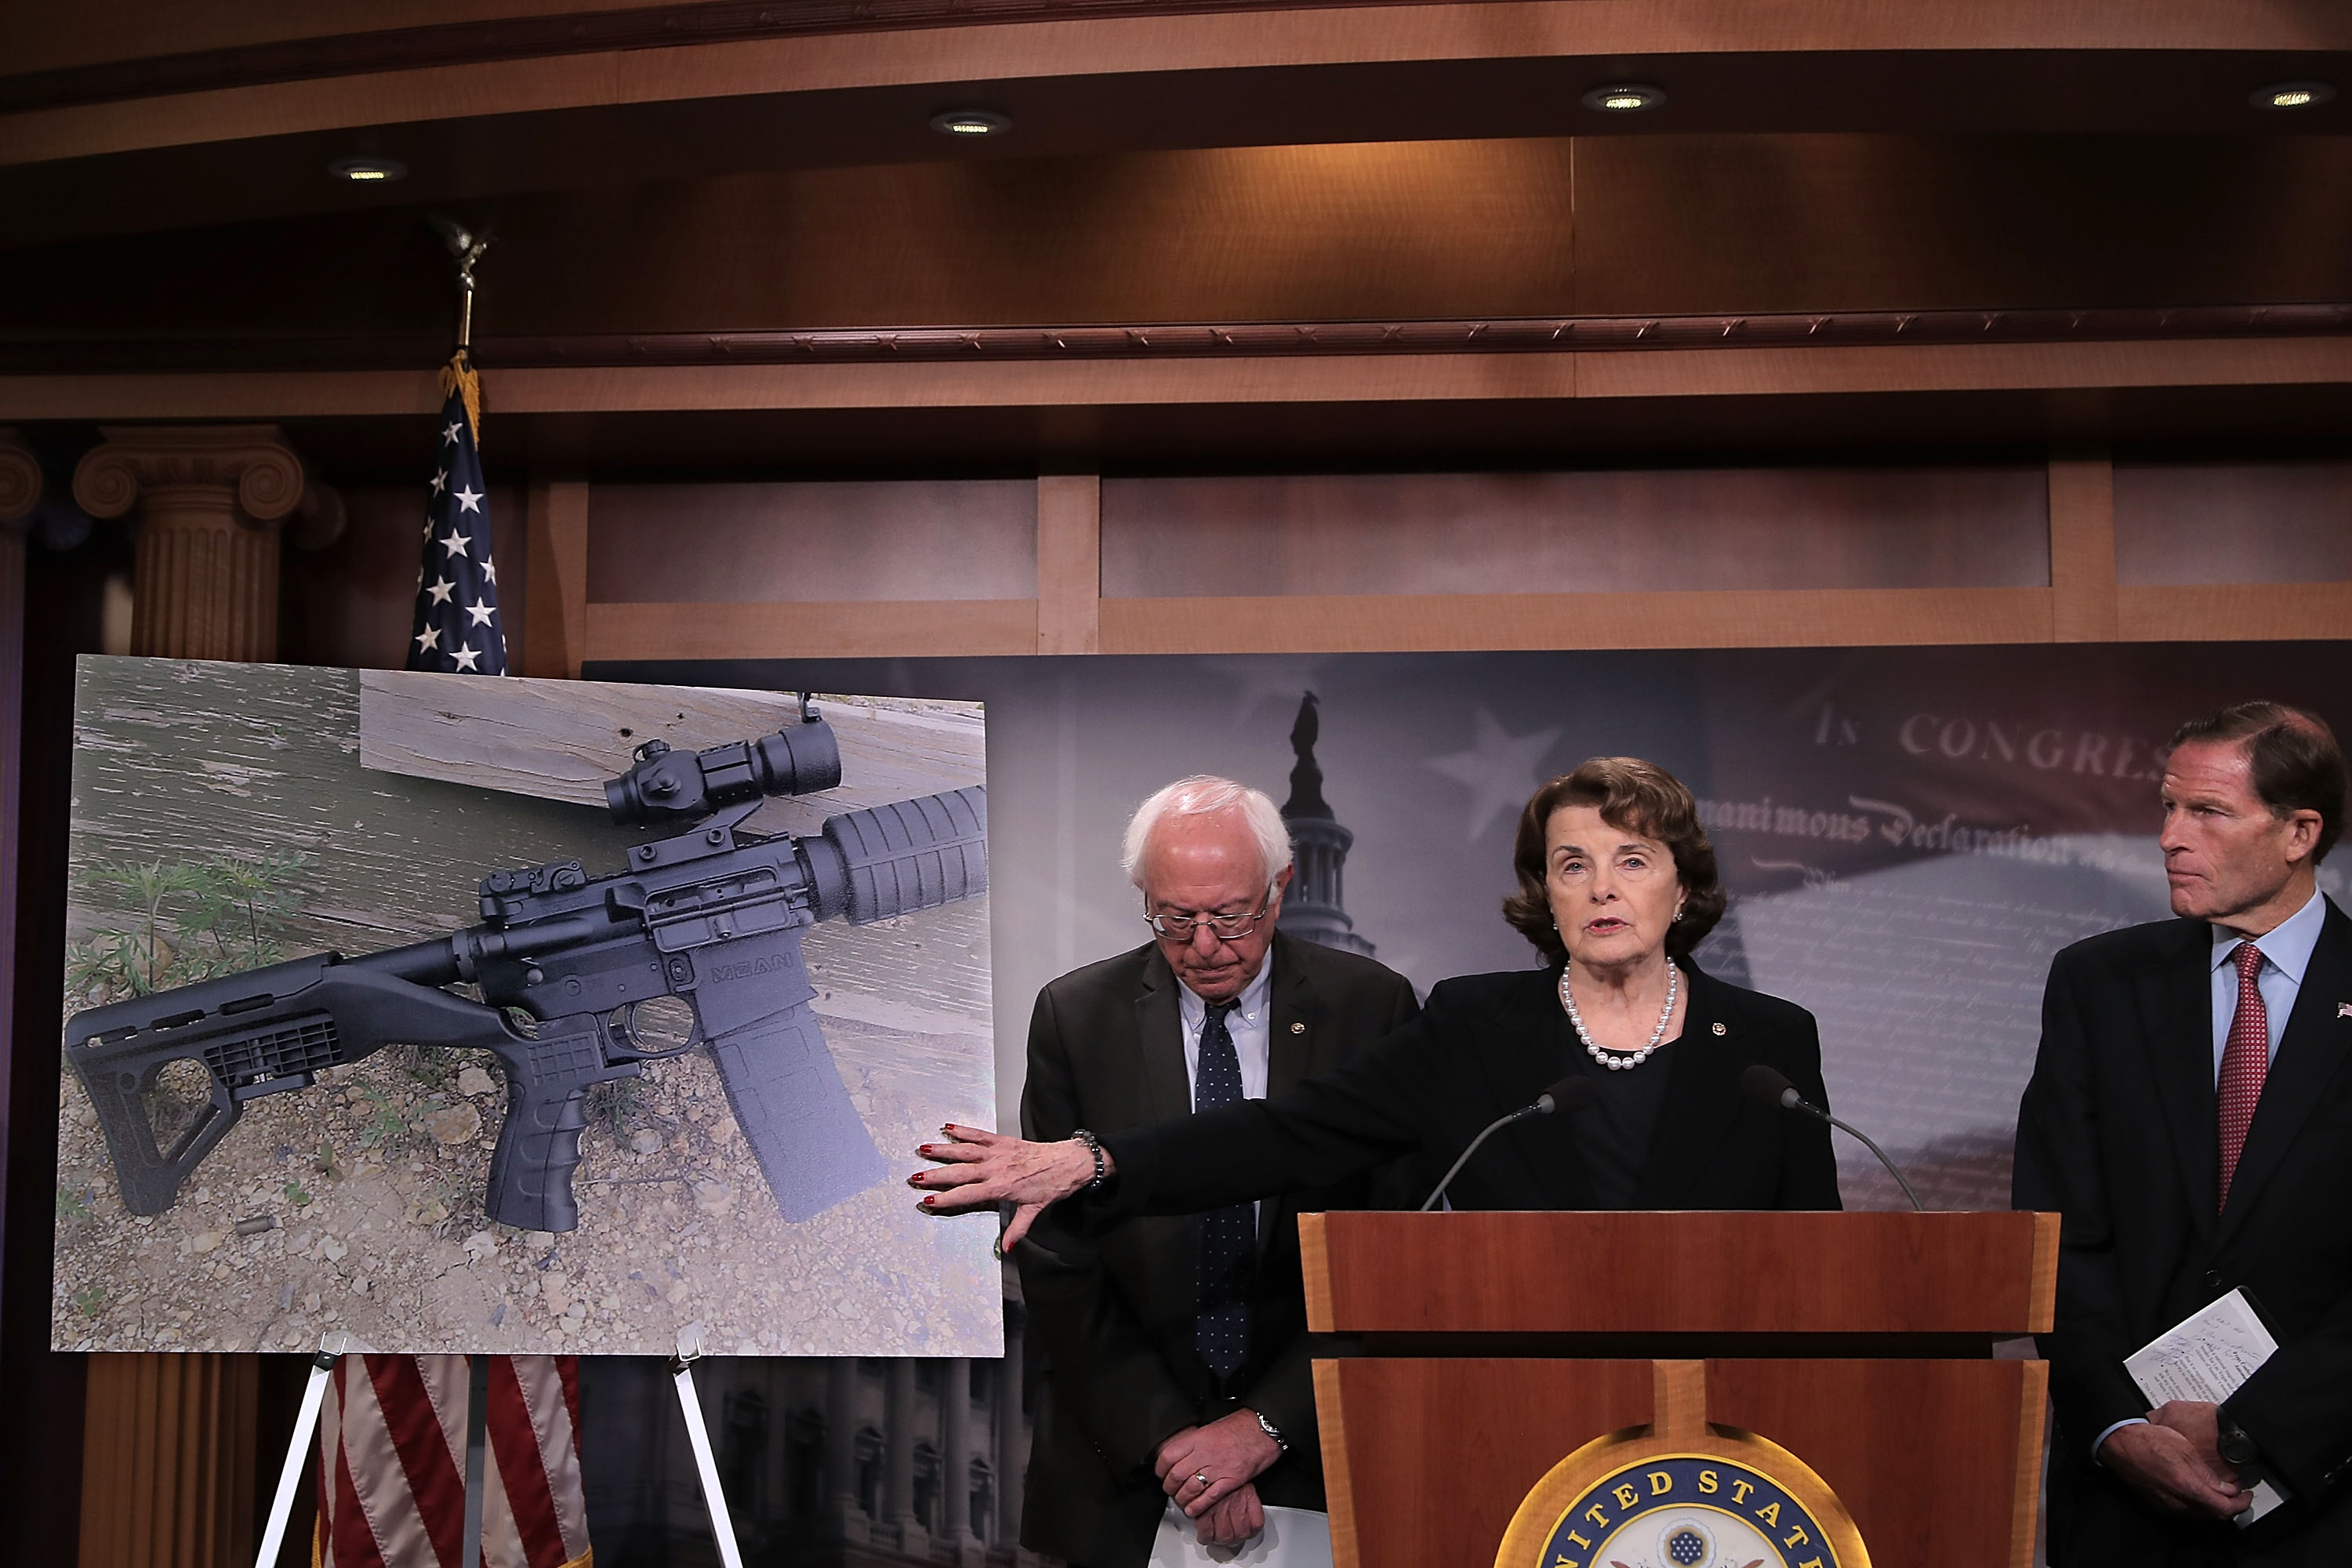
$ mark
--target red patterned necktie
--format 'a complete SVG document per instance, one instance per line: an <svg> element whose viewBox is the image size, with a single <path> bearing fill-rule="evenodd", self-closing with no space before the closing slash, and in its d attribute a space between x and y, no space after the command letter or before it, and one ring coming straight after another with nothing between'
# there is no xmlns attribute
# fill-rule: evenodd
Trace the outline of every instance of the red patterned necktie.
<svg viewBox="0 0 2352 1568"><path fill-rule="evenodd" d="M2225 1209L2231 1184L2265 1079L2269 1055L2269 1034L2266 1011L2256 980L2264 957L2252 942L2242 942L2231 958L2239 975L2239 998L2221 1063L2218 1085L2219 1118L2219 1206Z"/></svg>

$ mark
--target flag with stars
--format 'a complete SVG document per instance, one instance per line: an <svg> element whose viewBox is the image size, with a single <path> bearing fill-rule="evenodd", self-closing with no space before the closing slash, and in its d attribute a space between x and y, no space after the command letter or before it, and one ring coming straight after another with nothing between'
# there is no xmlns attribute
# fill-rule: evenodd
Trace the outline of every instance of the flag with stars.
<svg viewBox="0 0 2352 1568"><path fill-rule="evenodd" d="M497 601L497 578L484 479L478 447L478 394L474 394L473 374L461 354L442 374L445 397L425 510L423 553L405 668L421 671L502 675L507 671L506 643Z"/></svg>

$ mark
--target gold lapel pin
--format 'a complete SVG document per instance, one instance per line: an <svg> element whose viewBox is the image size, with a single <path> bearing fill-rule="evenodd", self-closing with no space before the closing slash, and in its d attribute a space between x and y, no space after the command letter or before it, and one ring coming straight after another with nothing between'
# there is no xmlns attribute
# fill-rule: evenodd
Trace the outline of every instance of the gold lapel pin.
<svg viewBox="0 0 2352 1568"><path fill-rule="evenodd" d="M1302 1022L1293 1022L1290 1026L1290 1030L1294 1035L1302 1034L1306 1031L1306 1025Z"/></svg>
<svg viewBox="0 0 2352 1568"><path fill-rule="evenodd" d="M1725 1024L1718 1021L1712 1026L1713 1033L1718 1037L1727 1036L1727 1029Z"/></svg>

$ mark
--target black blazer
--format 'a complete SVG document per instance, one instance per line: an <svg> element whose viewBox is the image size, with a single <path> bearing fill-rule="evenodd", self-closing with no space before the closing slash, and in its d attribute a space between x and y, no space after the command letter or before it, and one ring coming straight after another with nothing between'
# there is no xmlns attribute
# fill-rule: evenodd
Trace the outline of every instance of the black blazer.
<svg viewBox="0 0 2352 1568"><path fill-rule="evenodd" d="M1416 1154L1423 1170L1441 1173L1491 1121L1533 1100L1567 1071L1579 1047L1557 998L1557 968L1462 977L1439 984L1421 1016L1360 1058L1281 1095L1175 1123L1106 1135L1118 1176L1087 1209L1108 1213L1181 1213L1346 1180L1394 1155ZM1635 1192L1635 1206L1663 1209L1833 1209L1841 1206L1827 1126L1757 1103L1741 1090L1740 1074L1759 1061L1779 1068L1814 1104L1826 1104L1814 1018L1797 1005L1709 978L1685 961L1690 997L1666 1094ZM1587 1173L1568 1117L1529 1119L1492 1137L1449 1188L1449 1201L1461 1209L1574 1209L1592 1206Z"/></svg>
<svg viewBox="0 0 2352 1568"><path fill-rule="evenodd" d="M1281 1429L1290 1451L1255 1480L1264 1502L1321 1510L1324 1504L1295 1215L1300 1210L1361 1203L1363 1188L1334 1183L1333 1189L1268 1202L1261 1215L1249 1357L1223 1388L1194 1351L1196 1240L1189 1217L1136 1217L1079 1234L1048 1220L1013 1250L1045 1377L1026 1483L1022 1544L1093 1568L1141 1568L1166 1503L1151 1461L1165 1437L1247 1405ZM1024 1138L1058 1141L1081 1125L1097 1131L1192 1119L1176 981L1154 943L1058 978L1041 992L1033 1019L1021 1120ZM1376 962L1276 933L1270 947L1269 1093L1278 1095L1343 1063L1411 1018L1418 1009L1409 983Z"/></svg>
<svg viewBox="0 0 2352 1568"><path fill-rule="evenodd" d="M2015 1205L2063 1215L2055 1332L2043 1338L2060 1431L2051 1467L2053 1561L2068 1563L2192 1562L2337 1564L2352 1559L2345 1482L2352 1478L2352 924L2332 901L2240 1156L2226 1212L2217 1214L2218 1141L2210 991L2210 927L2183 919L2095 936L2056 955L2046 989L2040 1055L2021 1106L2013 1192ZM2295 1500L2255 1526L2194 1525L2156 1513L2089 1458L2089 1446L2101 1431L2147 1408L2121 1359L2205 1303L2241 1285L2252 1296L2282 1348L2223 1408L2248 1433Z"/></svg>

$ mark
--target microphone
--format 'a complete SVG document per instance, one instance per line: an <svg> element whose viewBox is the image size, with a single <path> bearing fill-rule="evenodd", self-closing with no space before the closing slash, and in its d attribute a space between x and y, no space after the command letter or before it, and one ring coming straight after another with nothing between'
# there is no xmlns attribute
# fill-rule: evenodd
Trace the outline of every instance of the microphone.
<svg viewBox="0 0 2352 1568"><path fill-rule="evenodd" d="M1418 1212L1430 1212L1439 1204L1449 1184L1488 1137L1506 1127L1529 1117L1581 1110L1592 1101L1595 1092L1590 1080L1580 1075L1572 1075L1549 1086L1536 1100L1493 1121L1478 1134L1449 1169Z"/></svg>
<svg viewBox="0 0 2352 1568"><path fill-rule="evenodd" d="M1927 1212L1902 1172L1877 1143L1855 1127L1803 1099L1789 1079L1775 1068L1761 1063L1750 1066L1742 1075L1742 1086L1753 1099L1776 1109L1803 1112L1846 1132L1866 1146L1896 1181L1916 1212Z"/></svg>

